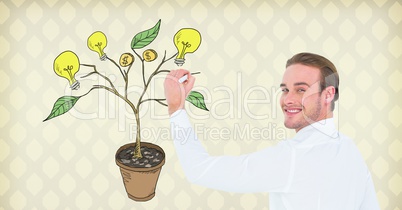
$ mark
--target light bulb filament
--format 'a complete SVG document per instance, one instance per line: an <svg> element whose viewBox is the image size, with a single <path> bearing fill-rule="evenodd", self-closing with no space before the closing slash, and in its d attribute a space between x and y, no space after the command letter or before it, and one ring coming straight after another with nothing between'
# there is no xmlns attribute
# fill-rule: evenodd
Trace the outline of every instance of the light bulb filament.
<svg viewBox="0 0 402 210"><path fill-rule="evenodd" d="M75 80L72 74L71 70L73 69L73 65L68 65L66 69L65 67L63 70L68 72L69 75L71 80Z"/></svg>
<svg viewBox="0 0 402 210"><path fill-rule="evenodd" d="M183 48L179 57L184 57L185 52L186 48L192 47L190 46L192 45L188 42L186 42L182 41L183 47Z"/></svg>
<svg viewBox="0 0 402 210"><path fill-rule="evenodd" d="M102 52L102 48L101 48L103 43L102 42L98 42L98 43L94 45L97 47L98 47L100 53L104 53Z"/></svg>

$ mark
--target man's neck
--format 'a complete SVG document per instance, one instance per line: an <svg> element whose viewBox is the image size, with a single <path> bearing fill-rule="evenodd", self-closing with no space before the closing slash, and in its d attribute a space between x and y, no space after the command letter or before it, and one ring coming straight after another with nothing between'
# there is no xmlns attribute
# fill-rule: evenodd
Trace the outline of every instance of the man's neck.
<svg viewBox="0 0 402 210"><path fill-rule="evenodd" d="M300 131L302 129L314 123L324 120L328 119L333 118L333 112L331 111L329 112L328 113L328 114L322 117L317 118L316 120L311 122L307 125L300 128L296 128L295 131L296 133Z"/></svg>

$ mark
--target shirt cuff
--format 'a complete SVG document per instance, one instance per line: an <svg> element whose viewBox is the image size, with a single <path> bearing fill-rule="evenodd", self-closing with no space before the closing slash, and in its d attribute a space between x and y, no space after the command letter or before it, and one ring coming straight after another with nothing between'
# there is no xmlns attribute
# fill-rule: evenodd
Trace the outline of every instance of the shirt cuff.
<svg viewBox="0 0 402 210"><path fill-rule="evenodd" d="M170 121L173 123L178 123L182 124L184 123L188 124L189 122L188 116L186 110L184 109L180 109L176 111L170 116Z"/></svg>

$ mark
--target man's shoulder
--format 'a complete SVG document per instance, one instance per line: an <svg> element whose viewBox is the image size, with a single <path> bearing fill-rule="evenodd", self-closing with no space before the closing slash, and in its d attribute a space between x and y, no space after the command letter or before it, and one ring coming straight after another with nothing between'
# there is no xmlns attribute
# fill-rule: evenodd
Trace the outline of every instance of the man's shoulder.
<svg viewBox="0 0 402 210"><path fill-rule="evenodd" d="M339 141L342 143L349 145L353 147L356 147L356 144L354 139L349 136L344 134L340 132L338 132L339 137Z"/></svg>
<svg viewBox="0 0 402 210"><path fill-rule="evenodd" d="M354 158L354 160L359 162L366 167L365 161L361 151L357 145L355 140L348 136L341 133L340 134L340 141L343 149L348 155L350 159L351 162Z"/></svg>

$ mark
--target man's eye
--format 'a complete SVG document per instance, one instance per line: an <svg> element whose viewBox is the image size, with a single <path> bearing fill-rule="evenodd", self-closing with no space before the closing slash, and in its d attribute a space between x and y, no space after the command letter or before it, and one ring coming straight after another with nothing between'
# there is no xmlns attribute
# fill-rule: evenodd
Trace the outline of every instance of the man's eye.
<svg viewBox="0 0 402 210"><path fill-rule="evenodd" d="M288 92L288 89L282 89L282 92Z"/></svg>
<svg viewBox="0 0 402 210"><path fill-rule="evenodd" d="M305 90L303 89L299 89L298 92L305 92Z"/></svg>

